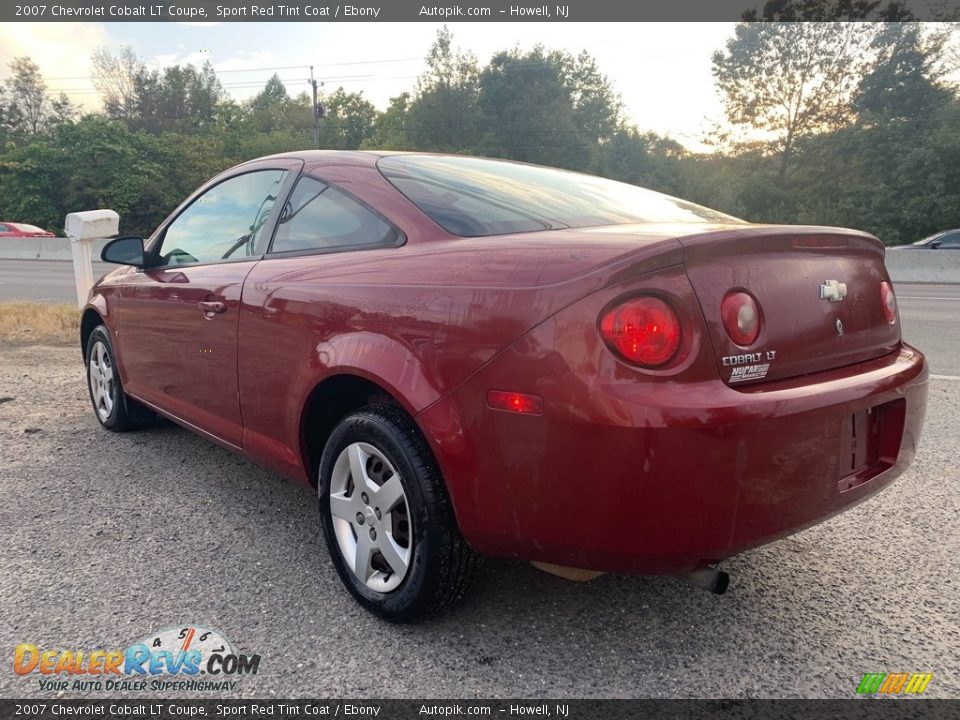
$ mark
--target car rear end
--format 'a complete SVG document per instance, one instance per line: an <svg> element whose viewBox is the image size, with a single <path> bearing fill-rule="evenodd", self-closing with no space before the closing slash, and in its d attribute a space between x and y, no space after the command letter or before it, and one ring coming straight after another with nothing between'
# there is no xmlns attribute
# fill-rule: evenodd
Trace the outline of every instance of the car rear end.
<svg viewBox="0 0 960 720"><path fill-rule="evenodd" d="M564 308L517 340L453 392L418 416L443 467L463 534L478 551L594 570L625 572L683 572L808 527L855 504L884 488L909 465L917 448L926 405L927 371L923 355L901 341L895 297L883 263L883 247L870 235L837 229L740 225L700 232L695 226L663 245L680 245L683 262L642 276L613 270L605 287Z"/></svg>

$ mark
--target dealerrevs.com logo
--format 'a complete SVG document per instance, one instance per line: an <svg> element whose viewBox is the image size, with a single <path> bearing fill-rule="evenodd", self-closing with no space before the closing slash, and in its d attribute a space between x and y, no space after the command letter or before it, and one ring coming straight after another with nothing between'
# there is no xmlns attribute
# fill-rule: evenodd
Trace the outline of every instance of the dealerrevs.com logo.
<svg viewBox="0 0 960 720"><path fill-rule="evenodd" d="M215 630L195 625L166 628L147 635L123 649L111 650L102 649L84 650L43 649L35 644L21 643L15 647L13 667L16 675L37 677L40 691L232 691L240 685L239 676L258 674L261 658L259 654L238 654L223 634Z"/></svg>

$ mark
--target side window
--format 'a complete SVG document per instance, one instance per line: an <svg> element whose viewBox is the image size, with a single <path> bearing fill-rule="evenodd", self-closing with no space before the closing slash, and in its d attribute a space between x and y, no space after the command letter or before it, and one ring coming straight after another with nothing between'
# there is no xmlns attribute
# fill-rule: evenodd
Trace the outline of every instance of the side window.
<svg viewBox="0 0 960 720"><path fill-rule="evenodd" d="M2 224L0 224L0 232L11 232L11 228L9 226Z"/></svg>
<svg viewBox="0 0 960 720"><path fill-rule="evenodd" d="M386 246L398 244L400 233L377 215L339 190L312 177L304 176L299 179L283 211L271 249L273 253L356 247Z"/></svg>
<svg viewBox="0 0 960 720"><path fill-rule="evenodd" d="M941 243L941 247L945 247L956 248L960 247L960 233L954 233L948 235L944 237Z"/></svg>
<svg viewBox="0 0 960 720"><path fill-rule="evenodd" d="M239 175L219 183L200 196L167 227L155 265L162 266L215 262L261 255L265 249L267 239L263 232L287 172L282 170L262 170Z"/></svg>

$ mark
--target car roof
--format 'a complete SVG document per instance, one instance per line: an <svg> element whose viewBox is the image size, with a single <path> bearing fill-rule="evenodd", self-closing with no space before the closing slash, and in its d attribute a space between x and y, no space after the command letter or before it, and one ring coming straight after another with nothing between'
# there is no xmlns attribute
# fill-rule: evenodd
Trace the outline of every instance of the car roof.
<svg viewBox="0 0 960 720"><path fill-rule="evenodd" d="M364 166L374 166L378 160L384 157L392 157L408 155L417 156L429 156L449 158L479 159L520 164L529 164L505 158L466 155L455 153L433 152L409 150L348 150L304 149L255 158L245 162L240 165L274 159L296 159L301 160L306 164L348 164Z"/></svg>
<svg viewBox="0 0 960 720"><path fill-rule="evenodd" d="M370 150L365 151L357 150L329 150L308 149L271 155L254 159L247 162L257 162L272 159L298 159L310 164L323 163L344 163L366 165L373 166L378 159L387 155L395 155L410 154L406 152Z"/></svg>

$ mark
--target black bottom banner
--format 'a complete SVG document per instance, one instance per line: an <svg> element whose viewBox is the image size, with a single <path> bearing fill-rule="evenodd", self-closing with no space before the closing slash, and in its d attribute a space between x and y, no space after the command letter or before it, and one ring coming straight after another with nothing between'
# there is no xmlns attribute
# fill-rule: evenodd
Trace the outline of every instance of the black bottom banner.
<svg viewBox="0 0 960 720"><path fill-rule="evenodd" d="M651 718L667 718L681 720L800 720L829 719L907 720L914 718L960 718L960 701L916 699L805 700L418 700L157 700L68 699L64 700L0 700L0 718L121 718L158 720L192 718L342 718L346 720L403 720L417 718L553 718L557 720L607 720Z"/></svg>

